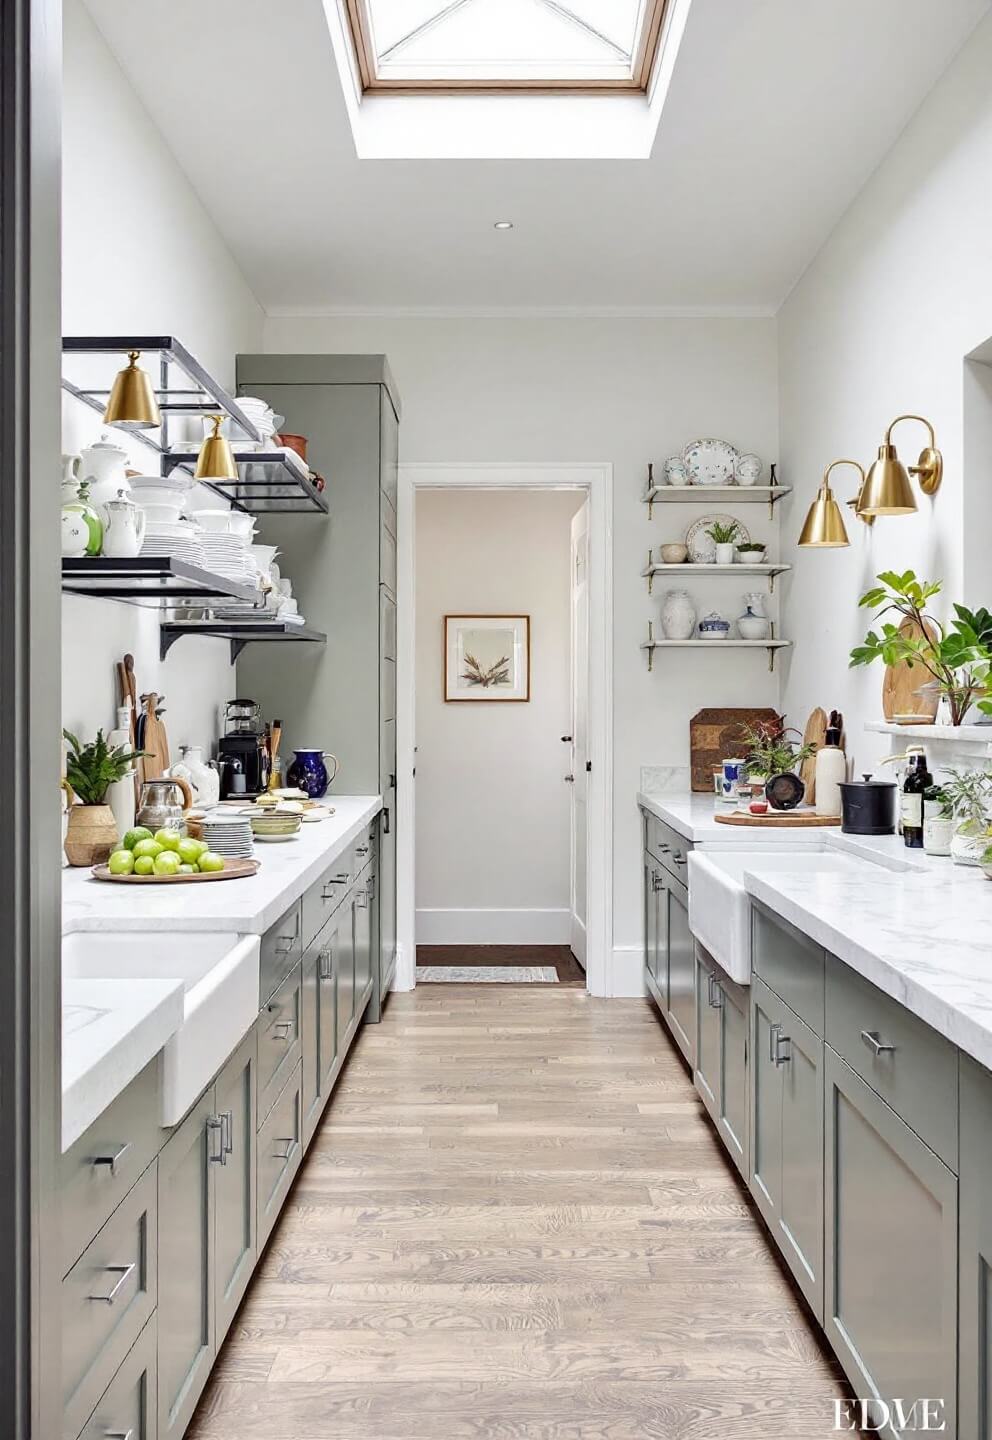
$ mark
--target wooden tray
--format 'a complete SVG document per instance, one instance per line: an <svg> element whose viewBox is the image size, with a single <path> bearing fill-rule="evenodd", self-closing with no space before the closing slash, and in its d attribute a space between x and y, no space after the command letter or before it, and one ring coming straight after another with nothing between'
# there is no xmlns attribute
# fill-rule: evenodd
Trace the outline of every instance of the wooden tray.
<svg viewBox="0 0 992 1440"><path fill-rule="evenodd" d="M840 826L842 817L825 816L806 812L780 812L763 815L755 815L748 812L735 811L724 814L718 813L714 817L718 823L730 825L768 827L811 827Z"/></svg>
<svg viewBox="0 0 992 1440"><path fill-rule="evenodd" d="M690 722L691 790L698 793L713 793L713 770L722 764L723 759L729 757L742 757L741 752L741 737L743 726L748 725L753 728L763 724L778 726L781 722L778 712L770 708L746 708L709 708L698 711Z"/></svg>
<svg viewBox="0 0 992 1440"><path fill-rule="evenodd" d="M212 872L199 872L192 874L160 875L112 874L107 865L99 865L92 868L92 876L99 881L144 884L163 884L194 883L230 880L252 876L258 871L260 862L253 859L230 859L226 861L224 870Z"/></svg>

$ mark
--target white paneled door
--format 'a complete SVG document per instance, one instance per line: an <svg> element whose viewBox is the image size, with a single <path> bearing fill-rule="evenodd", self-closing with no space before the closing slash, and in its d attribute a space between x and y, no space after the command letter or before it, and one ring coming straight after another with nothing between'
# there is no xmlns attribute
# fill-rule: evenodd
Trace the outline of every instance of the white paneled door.
<svg viewBox="0 0 992 1440"><path fill-rule="evenodd" d="M589 571L590 503L588 498L571 521L571 735L569 780L571 795L571 901L570 942L573 953L585 969L587 946L587 801L589 754L588 733L589 656Z"/></svg>

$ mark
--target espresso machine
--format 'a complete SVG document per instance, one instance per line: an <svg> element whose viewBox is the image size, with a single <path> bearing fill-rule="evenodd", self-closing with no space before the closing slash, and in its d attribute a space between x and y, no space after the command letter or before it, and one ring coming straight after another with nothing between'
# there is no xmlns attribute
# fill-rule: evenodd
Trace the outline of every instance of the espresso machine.
<svg viewBox="0 0 992 1440"><path fill-rule="evenodd" d="M251 699L234 699L225 703L224 733L219 742L218 751L221 775L221 799L257 796L266 790L269 779L269 757L265 737L265 728L259 704Z"/></svg>

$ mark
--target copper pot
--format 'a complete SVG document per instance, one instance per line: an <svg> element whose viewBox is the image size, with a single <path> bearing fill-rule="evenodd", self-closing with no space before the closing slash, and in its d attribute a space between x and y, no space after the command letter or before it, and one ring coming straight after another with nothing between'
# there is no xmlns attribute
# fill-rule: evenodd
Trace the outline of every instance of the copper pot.
<svg viewBox="0 0 992 1440"><path fill-rule="evenodd" d="M279 437L279 443L291 449L297 453L305 463L307 459L307 454L308 438L300 435L282 432Z"/></svg>

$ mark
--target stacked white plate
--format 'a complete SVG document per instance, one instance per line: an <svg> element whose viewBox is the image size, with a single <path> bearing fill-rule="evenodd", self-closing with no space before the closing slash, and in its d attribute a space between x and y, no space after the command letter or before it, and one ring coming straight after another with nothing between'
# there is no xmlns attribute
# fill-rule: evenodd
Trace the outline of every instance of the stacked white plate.
<svg viewBox="0 0 992 1440"><path fill-rule="evenodd" d="M173 558L194 566L204 567L205 559L198 528L187 523L148 522L140 554L160 558Z"/></svg>
<svg viewBox="0 0 992 1440"><path fill-rule="evenodd" d="M267 402L260 398L248 396L237 397L236 402L246 417L253 425L258 432L263 442L271 438L277 428L277 417Z"/></svg>
<svg viewBox="0 0 992 1440"><path fill-rule="evenodd" d="M247 541L243 537L222 532L207 530L202 534L201 541L206 567L212 572L242 583L249 584L256 582L257 570L249 552Z"/></svg>
<svg viewBox="0 0 992 1440"><path fill-rule="evenodd" d="M203 837L210 850L227 858L251 858L253 854L253 839L251 823L248 817L236 814L226 815L217 814L205 817L202 823Z"/></svg>

